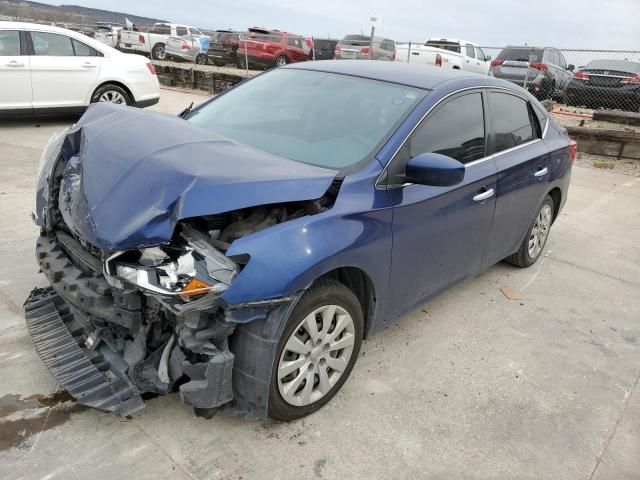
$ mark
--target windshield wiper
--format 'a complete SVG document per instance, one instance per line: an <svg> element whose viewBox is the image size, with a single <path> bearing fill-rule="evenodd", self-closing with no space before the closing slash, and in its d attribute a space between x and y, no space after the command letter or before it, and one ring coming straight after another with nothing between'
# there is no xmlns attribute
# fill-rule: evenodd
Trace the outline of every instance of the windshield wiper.
<svg viewBox="0 0 640 480"><path fill-rule="evenodd" d="M192 101L191 104L186 108L178 114L178 118L179 117L183 119L186 119L190 117L192 113L194 104Z"/></svg>

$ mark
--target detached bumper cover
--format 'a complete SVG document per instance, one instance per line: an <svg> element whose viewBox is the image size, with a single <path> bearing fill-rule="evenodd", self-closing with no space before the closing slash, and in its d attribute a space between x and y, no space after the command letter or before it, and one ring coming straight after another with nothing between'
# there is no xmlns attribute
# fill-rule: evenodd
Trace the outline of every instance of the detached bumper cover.
<svg viewBox="0 0 640 480"><path fill-rule="evenodd" d="M82 348L78 343L85 340L84 335L83 321L78 311L74 312L52 288L33 290L24 305L27 326L35 348L41 358L56 379L80 404L124 416L133 414L145 407L137 387L122 373L111 367L99 353Z"/></svg>

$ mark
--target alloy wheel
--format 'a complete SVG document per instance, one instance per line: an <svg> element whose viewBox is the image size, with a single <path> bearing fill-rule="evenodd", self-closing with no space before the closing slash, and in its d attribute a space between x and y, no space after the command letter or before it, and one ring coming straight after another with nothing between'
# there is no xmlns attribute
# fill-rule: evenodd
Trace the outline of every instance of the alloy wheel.
<svg viewBox="0 0 640 480"><path fill-rule="evenodd" d="M114 90L110 90L103 93L99 98L99 102L103 102L117 104L126 104L126 101L124 97L120 92Z"/></svg>
<svg viewBox="0 0 640 480"><path fill-rule="evenodd" d="M326 305L316 309L305 317L288 338L281 354L277 369L277 379L280 395L289 405L304 406L317 402L328 394L346 370L353 352L355 337L355 326L351 315L342 307L335 305Z"/></svg>
<svg viewBox="0 0 640 480"><path fill-rule="evenodd" d="M550 205L546 204L542 208L538 214L535 221L529 237L528 250L529 257L533 259L537 258L543 248L550 229L552 217L552 213Z"/></svg>

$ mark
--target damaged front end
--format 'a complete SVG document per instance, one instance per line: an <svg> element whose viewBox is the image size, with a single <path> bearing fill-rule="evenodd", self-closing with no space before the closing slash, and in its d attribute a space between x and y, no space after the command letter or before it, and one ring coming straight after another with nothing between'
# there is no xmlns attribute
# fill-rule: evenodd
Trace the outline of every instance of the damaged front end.
<svg viewBox="0 0 640 480"><path fill-rule="evenodd" d="M204 215L191 216L185 210L186 194L179 198L170 198L163 192L165 204L161 210L157 203L146 210L132 206L130 211L111 211L114 216L125 216L140 211L157 210L156 217L149 220L153 235L159 236L157 225L170 230L169 237L142 240L132 249L132 239L142 236L139 232L125 232L122 250L102 241L107 235L96 211L105 207L105 198L92 202L85 185L93 180L85 172L87 134L79 125L51 140L42 155L34 222L42 228L36 247L37 262L51 286L45 289L34 289L25 303L27 325L37 351L56 379L82 404L122 415L130 415L143 408L142 394L146 392L162 394L178 390L183 402L199 411L211 412L234 399L233 381L234 357L228 342L238 323L265 316L271 309L292 302L292 296L241 305L228 305L222 297L250 259L245 255L230 257L224 253L235 240L285 221L325 211L332 203L330 178L324 195L315 198L252 206Z"/></svg>

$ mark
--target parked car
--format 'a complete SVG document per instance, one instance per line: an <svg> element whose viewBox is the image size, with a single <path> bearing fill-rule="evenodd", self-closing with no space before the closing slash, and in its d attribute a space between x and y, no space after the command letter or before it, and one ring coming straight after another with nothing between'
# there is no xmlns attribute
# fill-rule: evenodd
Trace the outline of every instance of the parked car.
<svg viewBox="0 0 640 480"><path fill-rule="evenodd" d="M565 92L565 100L567 104L573 106L582 105L592 108L615 108L640 112L640 63L626 60L610 60L604 59L591 61L585 66L574 72L573 78Z"/></svg>
<svg viewBox="0 0 640 480"><path fill-rule="evenodd" d="M527 89L540 100L564 96L564 92L573 77L574 65L568 65L561 51L550 47L536 47L506 46L492 62L489 74L497 78L508 80Z"/></svg>
<svg viewBox="0 0 640 480"><path fill-rule="evenodd" d="M357 59L378 60L393 61L396 56L396 45L394 40L374 36L373 42L369 36L358 34L346 35L343 39L339 41L335 47L334 54L334 59Z"/></svg>
<svg viewBox="0 0 640 480"><path fill-rule="evenodd" d="M277 30L271 30L256 27L248 29L248 36L240 38L237 53L240 65L244 68L246 60L250 66L255 66L263 68L277 67L292 63L310 60L311 49L303 36Z"/></svg>
<svg viewBox="0 0 640 480"><path fill-rule="evenodd" d="M189 34L181 37L168 37L165 47L165 54L167 59L179 59L206 65L208 61L207 53L210 43L209 37L204 35Z"/></svg>
<svg viewBox="0 0 640 480"><path fill-rule="evenodd" d="M130 50L149 54L153 59L166 60L165 46L169 37L181 37L189 35L203 36L202 32L197 28L185 25L162 23L156 23L152 29L147 32L142 32L135 29L122 29L120 32L120 41L118 48L125 50Z"/></svg>
<svg viewBox="0 0 640 480"><path fill-rule="evenodd" d="M402 44L397 47L396 61L431 65L444 68L456 69L478 73L487 75L490 64L489 65L490 56L485 55L484 51L477 45L471 42L453 39L436 38L427 40L423 45L417 44Z"/></svg>
<svg viewBox="0 0 640 480"><path fill-rule="evenodd" d="M334 58L334 54L335 50L338 40L329 39L313 38L313 48L312 57L316 60L329 60Z"/></svg>
<svg viewBox="0 0 640 480"><path fill-rule="evenodd" d="M153 66L145 57L122 53L82 34L61 28L37 24L13 22L0 22L0 114L22 114L52 112L82 112L90 103L101 102L119 103L141 107L153 105L159 101L159 83Z"/></svg>
<svg viewBox="0 0 640 480"><path fill-rule="evenodd" d="M309 414L328 402L346 381L358 357L363 338L389 325L406 311L453 284L503 259L519 267L529 267L541 257L552 225L566 201L576 146L533 96L513 84L488 77L456 74L448 70L382 62L323 61L284 66L248 80L178 117L106 105L94 105L77 124L50 141L42 156L34 218L41 231L36 248L37 261L52 287L34 290L25 304L27 324L36 349L54 375L79 403L126 416L144 407L139 393L178 390L183 401L208 417L229 401L246 414L290 420Z"/></svg>
<svg viewBox="0 0 640 480"><path fill-rule="evenodd" d="M218 66L222 66L228 64L238 65L237 53L240 35L240 33L227 30L218 30L212 34L207 54L208 57L211 62Z"/></svg>
<svg viewBox="0 0 640 480"><path fill-rule="evenodd" d="M119 40L119 33L122 27L118 26L103 25L99 25L95 27L95 34L94 39L111 47L117 48Z"/></svg>

